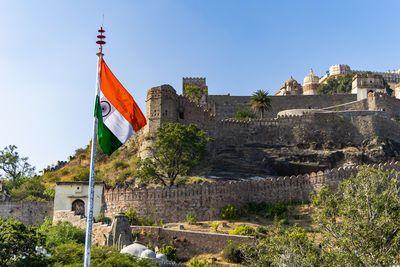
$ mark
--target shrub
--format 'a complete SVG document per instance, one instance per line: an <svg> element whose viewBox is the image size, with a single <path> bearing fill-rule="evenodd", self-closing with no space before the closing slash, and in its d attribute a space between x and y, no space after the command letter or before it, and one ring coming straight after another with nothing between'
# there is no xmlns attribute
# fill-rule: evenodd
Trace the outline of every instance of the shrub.
<svg viewBox="0 0 400 267"><path fill-rule="evenodd" d="M197 217L195 213L191 211L189 211L188 213L187 211L186 218L186 222L191 225L196 224Z"/></svg>
<svg viewBox="0 0 400 267"><path fill-rule="evenodd" d="M139 221L138 220L136 210L133 210L133 206L132 208L131 206L127 212L125 212L125 214L128 218L130 225L137 225Z"/></svg>
<svg viewBox="0 0 400 267"><path fill-rule="evenodd" d="M166 256L168 260L172 261L176 261L176 254L177 250L176 248L172 246L168 246L164 244L163 244L161 248L161 252Z"/></svg>
<svg viewBox="0 0 400 267"><path fill-rule="evenodd" d="M206 261L208 260L204 259L203 261L198 260L195 256L189 263L188 267L207 267L211 265Z"/></svg>
<svg viewBox="0 0 400 267"><path fill-rule="evenodd" d="M128 167L129 167L129 163L128 165L127 163L120 160L114 160L112 163L112 167L117 170L118 169L124 169Z"/></svg>
<svg viewBox="0 0 400 267"><path fill-rule="evenodd" d="M259 227L256 227L256 231L263 234L267 234L268 230L267 232L267 229L261 226L257 226Z"/></svg>
<svg viewBox="0 0 400 267"><path fill-rule="evenodd" d="M220 224L219 222L212 222L211 225L213 229L217 232L218 230L218 228Z"/></svg>
<svg viewBox="0 0 400 267"><path fill-rule="evenodd" d="M251 227L243 224L239 224L241 225L237 225L235 229L231 231L229 231L229 234L234 235L251 236L255 234L255 232L254 228Z"/></svg>
<svg viewBox="0 0 400 267"><path fill-rule="evenodd" d="M77 174L72 177L72 180L75 181L88 181L89 179L90 170L89 169L86 169L82 170Z"/></svg>
<svg viewBox="0 0 400 267"><path fill-rule="evenodd" d="M235 242L229 241L229 243L224 249L222 255L222 257L226 259L228 262L233 263L242 263L244 259L240 249L240 244Z"/></svg>
<svg viewBox="0 0 400 267"><path fill-rule="evenodd" d="M131 170L127 169L129 170L126 170L122 171L119 175L119 179L120 181L124 181L130 177L134 177L133 176L135 172Z"/></svg>
<svg viewBox="0 0 400 267"><path fill-rule="evenodd" d="M46 248L50 250L50 251L57 246L61 244L71 243L75 243L84 244L85 240L85 230L78 228L74 226L69 222L65 221L59 221L53 226L51 220L46 221L39 227L38 232L46 237Z"/></svg>
<svg viewBox="0 0 400 267"><path fill-rule="evenodd" d="M227 205L222 208L220 214L221 218L226 220L237 219L239 218L239 210L234 206L236 205L232 203Z"/></svg>
<svg viewBox="0 0 400 267"><path fill-rule="evenodd" d="M100 213L96 215L95 220L97 222L108 223L112 220L110 218L105 216L103 213Z"/></svg>
<svg viewBox="0 0 400 267"><path fill-rule="evenodd" d="M254 119L258 117L256 114L248 110L239 110L235 113L234 118L237 120L246 120L254 118Z"/></svg>

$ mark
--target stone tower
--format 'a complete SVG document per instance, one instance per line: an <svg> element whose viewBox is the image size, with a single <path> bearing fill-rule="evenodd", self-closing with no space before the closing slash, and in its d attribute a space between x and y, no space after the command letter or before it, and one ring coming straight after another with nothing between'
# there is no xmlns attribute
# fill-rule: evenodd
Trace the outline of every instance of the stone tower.
<svg viewBox="0 0 400 267"><path fill-rule="evenodd" d="M175 89L171 86L166 84L160 86L151 88L147 93L146 106L146 116L148 120L148 133L152 134L156 132L158 127L160 127L163 123L176 122L179 115L178 112L178 106L177 95Z"/></svg>
<svg viewBox="0 0 400 267"><path fill-rule="evenodd" d="M311 69L309 74L306 77L305 75L303 86L303 95L316 95L317 93L317 89L319 85L319 77L313 73L313 70Z"/></svg>

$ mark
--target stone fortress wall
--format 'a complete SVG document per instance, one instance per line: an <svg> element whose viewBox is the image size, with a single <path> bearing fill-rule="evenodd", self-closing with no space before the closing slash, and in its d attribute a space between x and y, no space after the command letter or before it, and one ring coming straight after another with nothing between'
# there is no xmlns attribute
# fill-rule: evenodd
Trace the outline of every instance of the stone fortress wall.
<svg viewBox="0 0 400 267"><path fill-rule="evenodd" d="M178 187L174 186L170 188L149 188L145 189L131 188L115 188L105 191L106 215L111 217L116 214L120 209L127 210L131 207L136 210L139 217L143 217L147 216L156 221L162 219L166 222L171 222L184 221L186 217L187 212L191 211L196 214L198 220L211 220L219 218L219 213L222 207L231 203L234 203L239 206L251 202L256 202L301 201L308 202L310 193L319 189L324 183L333 188L337 186L338 182L351 176L356 174L360 168L359 166L346 167L334 169L308 174L295 176L246 181L231 181L180 186ZM370 165L369 167L400 171L400 162L390 162L390 163Z"/></svg>
<svg viewBox="0 0 400 267"><path fill-rule="evenodd" d="M34 202L4 201L0 201L0 217L10 218L12 217L20 221L26 225L32 225L44 222L46 217L51 218L53 217L53 201Z"/></svg>

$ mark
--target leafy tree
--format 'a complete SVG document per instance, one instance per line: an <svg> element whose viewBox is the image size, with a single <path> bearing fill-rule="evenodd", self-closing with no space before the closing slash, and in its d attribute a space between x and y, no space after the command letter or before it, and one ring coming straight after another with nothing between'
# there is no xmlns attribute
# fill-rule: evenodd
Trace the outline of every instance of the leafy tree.
<svg viewBox="0 0 400 267"><path fill-rule="evenodd" d="M51 220L46 220L38 229L38 233L46 237L45 242L45 247L53 252L55 247L61 244L73 243L84 244L85 240L85 230L78 228L74 226L69 222L65 221L57 221L54 225Z"/></svg>
<svg viewBox="0 0 400 267"><path fill-rule="evenodd" d="M165 186L169 185L170 186L174 185L178 176L186 175L197 165L200 160L204 158L207 152L206 147L207 143L212 139L206 137L206 132L202 131L194 124L187 126L177 123L167 123L158 128L158 132L154 144L149 148L151 153L151 159L149 158L139 161L139 169L136 175L143 180L160 182Z"/></svg>
<svg viewBox="0 0 400 267"><path fill-rule="evenodd" d="M351 74L347 74L342 76L337 76L330 78L326 81L326 83L320 85L317 89L317 93L320 94L342 94L351 93L352 87L352 80L355 74Z"/></svg>
<svg viewBox="0 0 400 267"><path fill-rule="evenodd" d="M50 200L51 198L51 194L50 190L47 190L45 186L41 183L41 178L36 176L37 177L23 179L22 184L18 187L12 187L10 191L10 195L13 200L20 201L43 201Z"/></svg>
<svg viewBox="0 0 400 267"><path fill-rule="evenodd" d="M257 115L252 112L248 110L239 110L235 113L234 118L237 120L244 120L253 119L257 118Z"/></svg>
<svg viewBox="0 0 400 267"><path fill-rule="evenodd" d="M257 90L251 97L250 102L251 108L255 111L260 113L261 120L262 119L263 119L264 112L270 110L271 108L271 98L268 94L268 91L261 90Z"/></svg>
<svg viewBox="0 0 400 267"><path fill-rule="evenodd" d="M196 86L192 86L186 85L185 88L185 96L190 100L196 103L200 103L201 99L204 96L202 95L207 95L208 93L207 87L201 88L203 87Z"/></svg>
<svg viewBox="0 0 400 267"><path fill-rule="evenodd" d="M44 238L42 235L36 233L35 228L31 227L27 227L19 221L12 218L8 219L0 217L0 266L27 266L26 263L30 261L35 263L41 262L41 257L36 252L35 248L39 243L43 242Z"/></svg>
<svg viewBox="0 0 400 267"><path fill-rule="evenodd" d="M3 173L2 175L0 172L0 178L3 179L10 180L12 183L12 185L19 185L20 181L24 178L28 178L33 176L35 168L28 163L28 157L21 157L17 151L17 147L14 145L10 145L1 150L0 151L0 169Z"/></svg>
<svg viewBox="0 0 400 267"><path fill-rule="evenodd" d="M315 219L321 230L324 237L323 246L335 260L349 266L391 266L399 259L400 243L400 182L397 178L400 173L364 167L358 172L357 176L344 180L339 186L337 191L333 192L326 187L320 190L315 201L320 207Z"/></svg>

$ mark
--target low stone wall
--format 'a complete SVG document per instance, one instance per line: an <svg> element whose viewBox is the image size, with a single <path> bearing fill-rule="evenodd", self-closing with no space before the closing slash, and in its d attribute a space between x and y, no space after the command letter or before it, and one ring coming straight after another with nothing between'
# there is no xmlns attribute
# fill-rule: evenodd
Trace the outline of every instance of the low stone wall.
<svg viewBox="0 0 400 267"><path fill-rule="evenodd" d="M177 256L179 260L187 260L199 254L217 253L224 249L230 240L231 241L242 243L247 242L251 242L255 239L252 237L242 236L203 232L167 229L166 228L147 226L131 226L133 233L139 234L139 240L146 245L150 242L155 246L161 247L163 245L161 244L172 245L177 248Z"/></svg>
<svg viewBox="0 0 400 267"><path fill-rule="evenodd" d="M12 217L22 222L23 224L28 225L38 224L44 222L45 218L47 217L51 218L53 215L53 201L35 202L21 202L9 201L0 202L0 217L8 218Z"/></svg>
<svg viewBox="0 0 400 267"><path fill-rule="evenodd" d="M86 229L86 222L87 224L86 218L82 218L78 215L74 215L74 211L62 210L61 211L57 211L55 212L53 217L53 221L67 221L71 222L71 224L77 227L82 229ZM106 238L111 230L111 226L106 225L108 224L97 223L93 223L92 230L92 243L96 245L105 245L106 243Z"/></svg>
<svg viewBox="0 0 400 267"><path fill-rule="evenodd" d="M130 188L116 188L105 191L106 211L106 216L113 217L121 208L126 211L131 207L137 211L138 217L149 217L155 222L159 222L161 218L166 222L171 222L184 221L189 211L196 213L198 220L211 220L219 218L219 214L222 207L230 203L235 203L239 206L251 202L269 202L288 201L292 200L299 201L308 201L310 192L318 190L324 183L331 187L336 187L339 181L356 174L359 170L359 166L348 167L329 170L309 174L287 177L282 177L248 181L231 181L215 183L209 183L167 188L150 188L146 189ZM388 163L370 166L376 168L380 167L386 169L400 170L400 162L392 162Z"/></svg>

